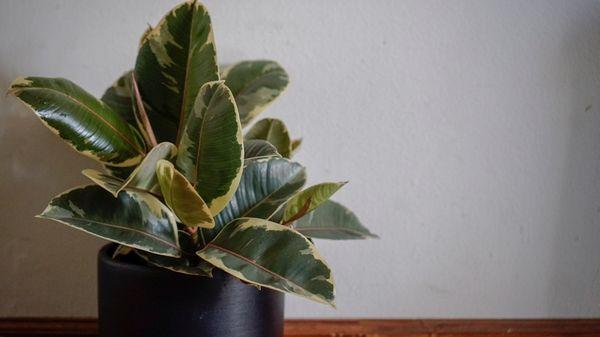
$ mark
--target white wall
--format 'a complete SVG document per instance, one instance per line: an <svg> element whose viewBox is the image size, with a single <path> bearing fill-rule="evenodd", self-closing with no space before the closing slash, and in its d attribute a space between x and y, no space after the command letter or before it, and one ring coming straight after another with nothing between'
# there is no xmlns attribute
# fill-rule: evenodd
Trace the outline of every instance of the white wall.
<svg viewBox="0 0 600 337"><path fill-rule="evenodd" d="M304 145L297 159L309 167L310 181L351 180L336 198L352 207L381 240L360 242L317 242L333 267L338 285L338 311L288 296L287 314L291 317L518 317L600 316L600 3L596 1L213 1L206 1L213 18L221 62L270 57L284 64L293 81L286 94L267 113L286 120L295 136L304 136ZM70 151L12 97L0 97L0 316L95 316L95 252L102 242L59 224L32 218L53 194L85 181L78 171L96 165ZM5 1L0 2L0 86L5 87L18 75L60 76L70 78L97 95L134 62L138 39L148 23L154 24L175 3L171 1Z"/></svg>

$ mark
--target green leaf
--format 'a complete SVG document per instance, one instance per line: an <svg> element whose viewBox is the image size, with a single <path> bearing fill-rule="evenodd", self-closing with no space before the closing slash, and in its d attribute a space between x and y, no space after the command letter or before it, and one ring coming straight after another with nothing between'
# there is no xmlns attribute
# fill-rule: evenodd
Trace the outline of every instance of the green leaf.
<svg viewBox="0 0 600 337"><path fill-rule="evenodd" d="M113 83L112 86L107 89L101 98L102 101L121 116L125 121L134 126L136 122L133 110L132 101L132 82L131 84L132 69L131 71L126 72Z"/></svg>
<svg viewBox="0 0 600 337"><path fill-rule="evenodd" d="M196 1L189 1L177 6L164 16L157 26L145 34L139 50L134 71L144 101L157 113L148 115L160 141L169 141L179 144L181 128L192 108L199 89L206 82L218 80L219 76L213 34L209 14L203 5ZM161 125L162 131L155 127Z"/></svg>
<svg viewBox="0 0 600 337"><path fill-rule="evenodd" d="M328 200L331 196L348 182L339 182L337 183L323 183L312 186L302 191L291 198L286 204L286 205L283 217L283 224L287 224L296 220L315 209L324 202Z"/></svg>
<svg viewBox="0 0 600 337"><path fill-rule="evenodd" d="M251 127L244 137L245 141L252 140L264 140L274 145L279 153L285 158L289 158L291 154L291 140L287 129L284 123L280 119L267 118L259 121Z"/></svg>
<svg viewBox="0 0 600 337"><path fill-rule="evenodd" d="M329 268L312 243L294 230L267 220L252 218L242 218L229 223L214 240L207 244L205 248L198 252L199 256L216 267L246 282L280 291L296 294L309 299L334 306L334 282Z"/></svg>
<svg viewBox="0 0 600 337"><path fill-rule="evenodd" d="M147 147L152 148L157 145L157 141L152 127L149 120L146 110L144 102L142 100L137 83L132 73L131 81L133 97L132 98L132 106L136 124L139 132L144 140Z"/></svg>
<svg viewBox="0 0 600 337"><path fill-rule="evenodd" d="M378 238L377 235L370 233L368 229L363 226L355 215L350 210L336 202L330 200L325 202L315 210L295 222L293 226L297 231L309 237L315 238L341 240L355 239Z"/></svg>
<svg viewBox="0 0 600 337"><path fill-rule="evenodd" d="M152 149L146 156L141 163L130 175L125 182L125 187L131 187L156 192L160 190L156 174L156 165L161 160L173 160L177 153L177 149L174 144L167 142L162 142Z"/></svg>
<svg viewBox="0 0 600 337"><path fill-rule="evenodd" d="M231 65L224 70L222 77L226 80L225 84L230 88L234 95L239 110L241 122L243 126L247 125L251 120L259 114L284 91L289 82L288 74L285 71L277 62L266 60L253 60L251 61L244 61Z"/></svg>
<svg viewBox="0 0 600 337"><path fill-rule="evenodd" d="M207 262L199 258L194 252L194 245L190 236L186 231L179 231L179 241L182 251L187 252L191 252L191 254L184 254L181 258L176 258L154 254L139 250L135 250L136 254L152 265L170 270L175 272L192 275L196 275L208 277L212 277L213 266Z"/></svg>
<svg viewBox="0 0 600 337"><path fill-rule="evenodd" d="M192 111L189 115L183 131L176 163L179 170L195 187L198 193L209 207L213 215L218 214L225 206L237 188L242 173L243 157L243 144L240 121L236 106L230 91L221 81L205 83L200 90Z"/></svg>
<svg viewBox="0 0 600 337"><path fill-rule="evenodd" d="M177 152L176 148L172 143L164 142L159 144L150 151L142 161L125 180L91 169L86 169L82 171L83 174L97 184L108 191L116 197L124 188L132 188L152 193L157 193L160 189L156 175L156 166L159 160L165 159L170 160L174 158Z"/></svg>
<svg viewBox="0 0 600 337"><path fill-rule="evenodd" d="M162 255L177 257L181 255L177 234L176 221L170 210L155 197L147 193L126 189L115 198L99 186L90 185L73 189L63 193L54 198L43 212L37 217L51 219L102 238L128 246Z"/></svg>
<svg viewBox="0 0 600 337"><path fill-rule="evenodd" d="M189 181L179 172L174 168L173 164L165 160L161 160L157 163L156 172L165 201L169 207L173 210L176 215L186 226L191 227L214 228L214 220L209 208L195 190Z"/></svg>
<svg viewBox="0 0 600 337"><path fill-rule="evenodd" d="M234 219L244 217L270 218L286 200L302 188L306 180L305 168L299 164L282 158L273 157L264 159L252 159L246 161L240 184L232 199L227 206L215 219L216 224L214 230L203 230L204 237L209 241L216 236L222 227Z"/></svg>
<svg viewBox="0 0 600 337"><path fill-rule="evenodd" d="M101 172L94 169L84 169L81 173L92 181L97 185L101 187L105 190L110 192L115 198L124 186L125 182L123 179L110 175L111 174Z"/></svg>
<svg viewBox="0 0 600 337"><path fill-rule="evenodd" d="M263 140L258 140L252 139L254 140L250 140L244 141L244 159L266 158L269 157L281 157L276 148L271 144L267 141Z"/></svg>
<svg viewBox="0 0 600 337"><path fill-rule="evenodd" d="M105 170L107 174L118 178L123 180L128 178L131 173L132 173L135 168L135 166L125 167L116 167L108 165L103 165Z"/></svg>
<svg viewBox="0 0 600 337"><path fill-rule="evenodd" d="M27 77L15 80L8 91L13 94L34 111L49 129L58 135L76 150L85 155L104 163L119 167L133 166L140 162L146 151L137 138L135 133L130 125L106 105L70 81L60 78Z"/></svg>

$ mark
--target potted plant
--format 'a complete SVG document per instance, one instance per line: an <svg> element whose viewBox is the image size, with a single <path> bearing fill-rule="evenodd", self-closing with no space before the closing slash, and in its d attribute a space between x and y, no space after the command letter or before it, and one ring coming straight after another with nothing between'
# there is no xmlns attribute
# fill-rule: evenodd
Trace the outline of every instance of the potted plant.
<svg viewBox="0 0 600 337"><path fill-rule="evenodd" d="M345 183L323 183L305 188L305 167L290 159L301 143L291 139L283 122L277 119L262 119L243 131L288 85L288 75L278 63L266 60L244 61L219 69L210 18L203 4L191 1L179 5L166 14L156 27L147 29L141 40L134 69L124 74L98 99L67 79L35 77L17 78L8 90L36 113L44 124L78 152L100 162L104 170L87 169L82 172L93 183L71 189L53 198L39 217L54 220L113 242L101 249L98 260L99 318L101 336L213 336L281 336L283 328L283 293L289 293L334 306L334 284L330 269L313 245L313 239L359 239L374 237L347 208L328 199Z"/></svg>

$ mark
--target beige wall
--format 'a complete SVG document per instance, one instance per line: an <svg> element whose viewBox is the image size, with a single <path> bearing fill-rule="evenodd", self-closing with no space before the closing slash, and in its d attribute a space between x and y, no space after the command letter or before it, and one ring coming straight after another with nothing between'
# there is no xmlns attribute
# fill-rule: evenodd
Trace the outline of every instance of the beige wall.
<svg viewBox="0 0 600 337"><path fill-rule="evenodd" d="M371 229L383 238L377 242L317 242L334 269L338 287L338 311L288 296L288 316L483 317L600 316L600 4L596 1L276 1L206 1L214 20L219 56L224 63L247 58L273 58L285 65L293 81L287 93L269 109L270 115L281 117L290 125L293 136L304 136L304 145L297 159L308 166L310 182L350 179L337 199L351 206ZM62 225L33 218L52 195L86 181L78 172L96 164L71 152L12 97L0 97L0 316L95 316L95 254L102 242ZM0 87L5 87L18 75L63 76L98 95L122 72L133 65L138 38L148 23L156 23L174 1L62 1L4 0L0 2Z"/></svg>

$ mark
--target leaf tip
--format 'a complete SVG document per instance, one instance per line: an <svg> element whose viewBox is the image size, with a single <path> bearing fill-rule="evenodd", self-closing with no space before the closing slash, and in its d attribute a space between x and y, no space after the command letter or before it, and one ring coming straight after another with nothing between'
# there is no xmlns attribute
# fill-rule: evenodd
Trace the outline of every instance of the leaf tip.
<svg viewBox="0 0 600 337"><path fill-rule="evenodd" d="M18 77L12 81L7 90L6 93L7 97L10 94L18 95L17 91L21 88L27 87L31 85L32 81L30 80L26 77Z"/></svg>

